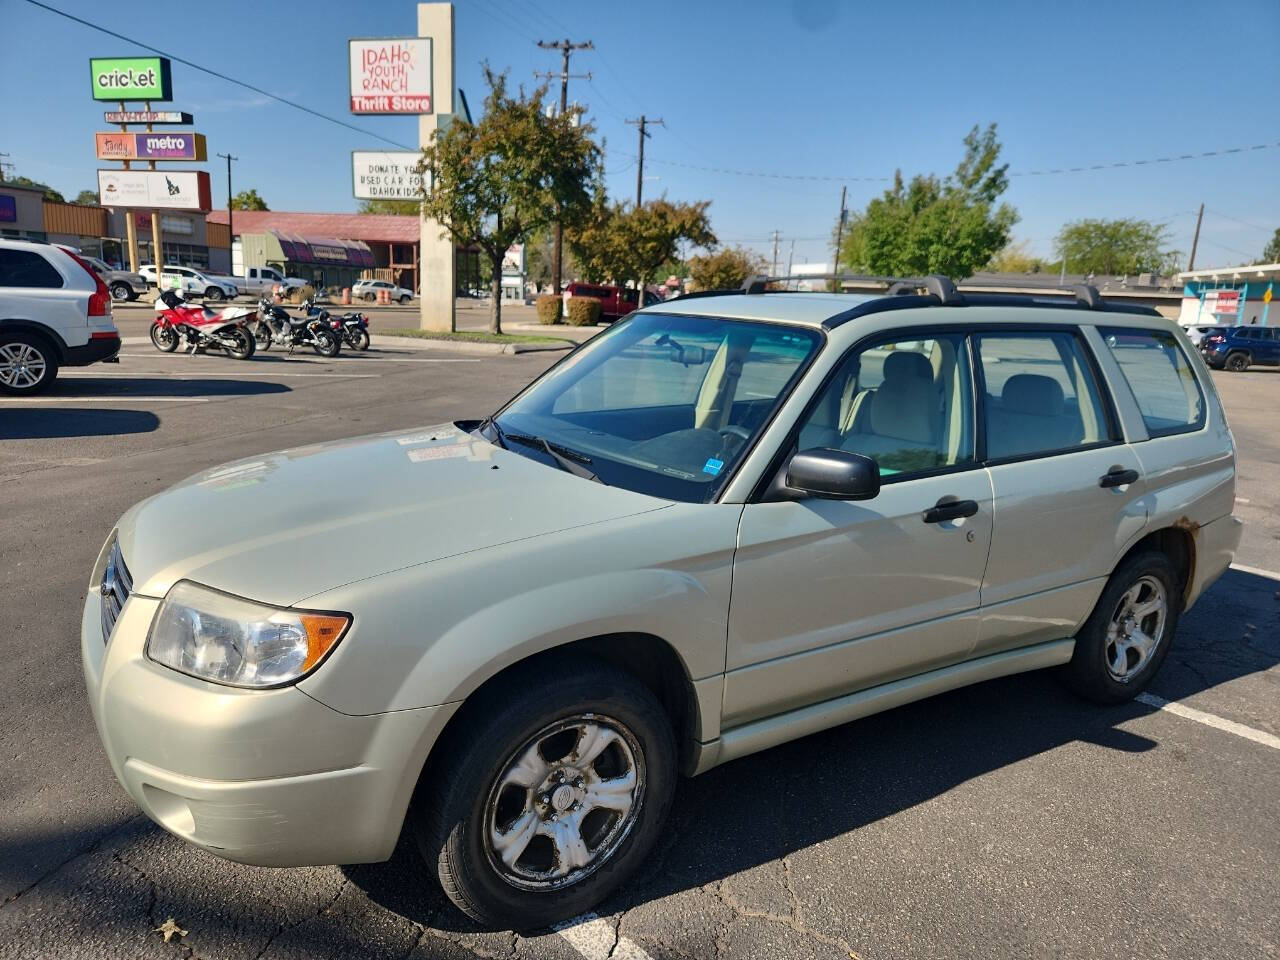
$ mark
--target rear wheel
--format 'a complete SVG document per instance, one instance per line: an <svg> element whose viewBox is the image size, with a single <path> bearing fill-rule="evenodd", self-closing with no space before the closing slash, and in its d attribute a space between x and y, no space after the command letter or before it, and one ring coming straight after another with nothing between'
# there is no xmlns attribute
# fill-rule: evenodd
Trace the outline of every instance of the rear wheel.
<svg viewBox="0 0 1280 960"><path fill-rule="evenodd" d="M314 335L315 340L312 347L318 355L330 358L336 357L340 353L341 345L338 339L328 330L317 330Z"/></svg>
<svg viewBox="0 0 1280 960"><path fill-rule="evenodd" d="M1226 359L1224 366L1228 371L1235 372L1243 372L1250 366L1250 360L1248 355L1242 352L1236 352L1230 354Z"/></svg>
<svg viewBox="0 0 1280 960"><path fill-rule="evenodd" d="M232 358L239 360L246 360L253 356L256 345L255 338L243 327L238 327L224 335L226 353Z"/></svg>
<svg viewBox="0 0 1280 960"><path fill-rule="evenodd" d="M1077 634L1075 652L1064 673L1067 684L1076 693L1100 703L1112 704L1128 701L1142 691L1154 677L1171 646L1181 610L1179 577L1167 554L1152 550L1129 557L1112 574L1084 628Z"/></svg>
<svg viewBox="0 0 1280 960"><path fill-rule="evenodd" d="M23 395L35 394L46 389L56 378L58 365L56 357L47 342L37 336L24 333L14 333L0 336L0 393Z"/></svg>
<svg viewBox="0 0 1280 960"><path fill-rule="evenodd" d="M209 287L204 293L205 299L215 302L220 302L224 300L225 296L223 290L217 287Z"/></svg>
<svg viewBox="0 0 1280 960"><path fill-rule="evenodd" d="M158 350L168 353L175 351L179 343L179 339L176 333L172 328L157 321L152 324L149 332L152 343Z"/></svg>
<svg viewBox="0 0 1280 960"><path fill-rule="evenodd" d="M364 295L364 299L366 302L373 303L376 301L377 297L375 293L369 292Z"/></svg>
<svg viewBox="0 0 1280 960"><path fill-rule="evenodd" d="M272 331L269 325L263 321L259 321L254 328L254 337L257 349L268 350L270 349L272 337Z"/></svg>
<svg viewBox="0 0 1280 960"><path fill-rule="evenodd" d="M122 281L115 281L110 286L110 294L113 301L118 302L126 302L131 300L135 297L133 291L129 284Z"/></svg>
<svg viewBox="0 0 1280 960"><path fill-rule="evenodd" d="M430 793L415 806L414 829L422 855L435 868L444 891L462 911L486 926L521 929L545 925L588 910L636 872L659 836L670 805L676 778L676 747L669 720L651 692L631 676L592 660L558 657L514 673L467 705L466 733L448 744L449 766L422 784Z"/></svg>

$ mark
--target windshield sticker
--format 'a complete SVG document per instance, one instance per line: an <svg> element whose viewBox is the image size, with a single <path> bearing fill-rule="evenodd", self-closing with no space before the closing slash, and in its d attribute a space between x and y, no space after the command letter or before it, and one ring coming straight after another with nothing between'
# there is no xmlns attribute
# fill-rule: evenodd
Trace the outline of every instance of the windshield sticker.
<svg viewBox="0 0 1280 960"><path fill-rule="evenodd" d="M702 469L704 473L714 476L719 474L724 465L724 461L713 458L709 458Z"/></svg>
<svg viewBox="0 0 1280 960"><path fill-rule="evenodd" d="M694 474L668 466L661 466L659 471L665 474L686 480L699 480L698 476Z"/></svg>

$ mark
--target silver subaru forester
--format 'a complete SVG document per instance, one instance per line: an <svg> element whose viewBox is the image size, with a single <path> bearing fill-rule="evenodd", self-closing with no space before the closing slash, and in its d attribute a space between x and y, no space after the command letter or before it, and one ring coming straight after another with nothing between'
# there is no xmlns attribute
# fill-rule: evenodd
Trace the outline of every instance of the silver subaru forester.
<svg viewBox="0 0 1280 960"><path fill-rule="evenodd" d="M578 348L490 417L284 451L208 470L129 509L110 534L95 568L82 622L83 669L97 726L118 780L151 818L177 836L234 861L283 866L386 860L407 826L450 899L480 923L525 929L583 912L632 875L659 835L678 777L941 691L1021 671L1053 667L1073 690L1102 704L1128 700L1148 684L1169 652L1180 616L1229 565L1242 529L1233 511L1235 459L1232 437L1206 368L1177 327L1145 308L1102 303L1091 287L1067 297L959 294L945 278L924 277L876 297L764 292L686 297L639 311Z"/></svg>

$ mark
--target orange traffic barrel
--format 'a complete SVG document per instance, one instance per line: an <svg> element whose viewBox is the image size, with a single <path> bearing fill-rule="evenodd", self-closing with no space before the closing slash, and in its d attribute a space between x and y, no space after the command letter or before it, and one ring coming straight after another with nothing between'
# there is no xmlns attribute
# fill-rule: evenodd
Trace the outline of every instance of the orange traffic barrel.
<svg viewBox="0 0 1280 960"><path fill-rule="evenodd" d="M341 304L345 305L349 305L352 303L351 292L351 288L345 286L342 290Z"/></svg>

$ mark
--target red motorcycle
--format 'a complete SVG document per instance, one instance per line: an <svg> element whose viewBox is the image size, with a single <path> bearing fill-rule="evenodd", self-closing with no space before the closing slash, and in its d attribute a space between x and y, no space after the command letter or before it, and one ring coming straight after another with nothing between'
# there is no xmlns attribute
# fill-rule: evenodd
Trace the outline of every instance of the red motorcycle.
<svg viewBox="0 0 1280 960"><path fill-rule="evenodd" d="M217 312L204 305L187 305L176 290L164 290L154 304L159 314L150 329L150 337L154 346L163 352L174 352L181 342L192 354L201 349L219 349L235 360L246 360L254 354L256 345L250 322L256 322L256 310L242 307L229 307Z"/></svg>

